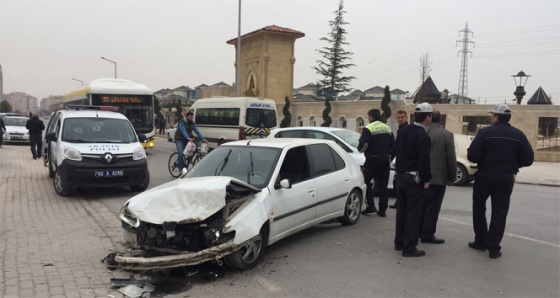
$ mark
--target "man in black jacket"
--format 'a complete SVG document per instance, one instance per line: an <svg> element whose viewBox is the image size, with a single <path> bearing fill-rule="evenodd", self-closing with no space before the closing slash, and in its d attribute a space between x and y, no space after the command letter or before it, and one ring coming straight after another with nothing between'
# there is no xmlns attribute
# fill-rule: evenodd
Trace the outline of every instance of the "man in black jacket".
<svg viewBox="0 0 560 298"><path fill-rule="evenodd" d="M478 168L473 189L473 226L475 234L475 242L469 242L468 246L474 249L484 251L488 249L490 258L495 259L502 255L500 244L504 234L507 214L509 209L510 198L513 188L515 177L521 167L530 166L534 160L534 153L532 148L523 132L513 127L509 123L511 116L511 109L505 104L499 104L490 112L492 125L480 130L468 149L468 159L472 162L477 163ZM486 201L490 195L492 208L490 226L487 225L486 212Z"/></svg>
<svg viewBox="0 0 560 298"><path fill-rule="evenodd" d="M42 132L45 128L44 124L38 117L38 115L32 115L31 119L27 120L26 127L29 131L29 138L33 159L42 158Z"/></svg>
<svg viewBox="0 0 560 298"><path fill-rule="evenodd" d="M409 123L408 124L408 119L407 112L404 110L398 110L396 113L396 121L398 125L397 136L399 132L400 132L402 128L406 127ZM391 205L389 205L389 208L396 209L397 207L397 203L399 196L399 194L396 188L394 189L396 201ZM394 179L396 178L392 179L396 182Z"/></svg>
<svg viewBox="0 0 560 298"><path fill-rule="evenodd" d="M426 132L426 126L431 123L433 109L431 105L427 103L423 103L416 106L414 115L415 122L401 129L397 137L396 144L396 187L399 194L396 217L396 229L394 242L396 251L402 251L402 257L417 257L424 256L425 252L416 248L419 239L420 229L425 208L425 204L429 194L428 190L432 176L430 166L430 149L431 145L430 140Z"/></svg>

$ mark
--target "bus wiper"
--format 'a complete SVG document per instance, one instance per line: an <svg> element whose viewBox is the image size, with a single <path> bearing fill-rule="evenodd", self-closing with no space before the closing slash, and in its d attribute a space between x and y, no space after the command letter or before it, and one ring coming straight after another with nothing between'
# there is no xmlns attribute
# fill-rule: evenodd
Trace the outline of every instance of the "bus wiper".
<svg viewBox="0 0 560 298"><path fill-rule="evenodd" d="M253 161L252 152L249 152L250 156L250 162L249 167L247 173L247 183L250 184L250 177L253 176L254 176L254 166Z"/></svg>
<svg viewBox="0 0 560 298"><path fill-rule="evenodd" d="M229 160L229 157L232 152L232 149L230 149L228 153L224 159L220 162L216 168L214 175L215 176L220 176L218 175L222 172ZM222 165L219 171L218 170L218 166L219 168L220 164Z"/></svg>

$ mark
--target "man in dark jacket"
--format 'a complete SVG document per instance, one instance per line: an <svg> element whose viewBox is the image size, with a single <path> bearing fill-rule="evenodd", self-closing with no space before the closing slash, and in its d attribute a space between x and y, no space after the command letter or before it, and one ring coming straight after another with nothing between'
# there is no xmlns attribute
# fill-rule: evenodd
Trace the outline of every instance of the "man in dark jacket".
<svg viewBox="0 0 560 298"><path fill-rule="evenodd" d="M473 226L475 234L475 241L468 243L468 247L483 251L489 250L489 257L493 259L499 258L502 254L500 244L504 234L507 214L509 209L510 198L513 188L515 177L521 167L530 166L534 160L534 153L532 148L523 132L513 127L509 123L511 116L511 109L505 104L499 104L490 112L492 125L480 130L468 149L468 160L477 164L478 168L473 189ZM492 209L490 226L487 225L486 212L486 201L490 196Z"/></svg>
<svg viewBox="0 0 560 298"><path fill-rule="evenodd" d="M27 120L26 127L29 131L29 138L33 159L42 158L42 132L45 128L44 124L38 117L38 115L32 115L31 119Z"/></svg>
<svg viewBox="0 0 560 298"><path fill-rule="evenodd" d="M432 180L430 181L429 194L426 203L420 236L422 243L426 243L439 244L444 243L444 239L435 237L437 223L447 185L452 185L456 176L456 167L457 169L454 137L452 133L440 126L440 111L434 110L432 116L432 123L428 124L427 129L427 133L431 141L431 148L430 153Z"/></svg>
<svg viewBox="0 0 560 298"><path fill-rule="evenodd" d="M3 137L3 135L6 129L5 125L2 118L0 118L0 148L2 147Z"/></svg>
<svg viewBox="0 0 560 298"><path fill-rule="evenodd" d="M430 140L426 132L426 126L431 122L433 109L431 105L427 103L422 103L416 107L414 115L415 119L414 124L408 125L399 132L396 142L396 186L399 194L396 217L396 229L394 242L396 251L402 251L402 257L417 257L424 256L425 252L416 248L419 239L420 229L425 208L425 203L429 194L428 190L432 178L430 166L430 149L431 145Z"/></svg>
<svg viewBox="0 0 560 298"><path fill-rule="evenodd" d="M398 125L397 135L401 130L409 124L408 122L408 118L407 113L405 110L398 110L396 113L396 121ZM389 208L396 209L397 207L397 203L399 196L399 194L396 188L394 189L396 201L391 205L389 205ZM393 179L396 184L395 178L396 180L395 176ZM394 152L396 151L394 148Z"/></svg>

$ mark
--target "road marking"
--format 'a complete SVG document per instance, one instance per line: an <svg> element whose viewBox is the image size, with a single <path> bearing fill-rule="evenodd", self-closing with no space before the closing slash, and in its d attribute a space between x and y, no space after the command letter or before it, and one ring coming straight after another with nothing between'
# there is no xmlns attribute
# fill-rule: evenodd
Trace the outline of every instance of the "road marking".
<svg viewBox="0 0 560 298"><path fill-rule="evenodd" d="M560 244L553 243L533 238L514 234L512 233L505 232L504 234L511 237L525 240L542 244L554 247L555 248L560 248ZM467 223L449 218L443 217L439 217L440 219L451 222L467 226L471 226L472 228L472 223Z"/></svg>

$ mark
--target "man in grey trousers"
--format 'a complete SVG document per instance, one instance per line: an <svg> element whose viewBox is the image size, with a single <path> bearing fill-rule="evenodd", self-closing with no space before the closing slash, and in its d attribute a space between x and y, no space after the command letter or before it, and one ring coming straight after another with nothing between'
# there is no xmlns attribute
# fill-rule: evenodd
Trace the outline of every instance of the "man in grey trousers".
<svg viewBox="0 0 560 298"><path fill-rule="evenodd" d="M454 138L453 134L442 127L439 122L441 117L439 110L434 110L432 116L432 123L428 124L427 129L427 133L431 141L430 157L431 163L431 171L432 177L428 191L429 195L426 204L423 221L420 234L421 242L425 243L440 244L445 242L443 239L435 237L436 228L440 210L445 193L447 185L452 185L456 176L456 158Z"/></svg>

